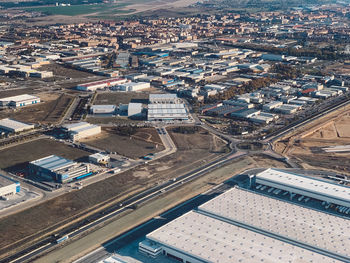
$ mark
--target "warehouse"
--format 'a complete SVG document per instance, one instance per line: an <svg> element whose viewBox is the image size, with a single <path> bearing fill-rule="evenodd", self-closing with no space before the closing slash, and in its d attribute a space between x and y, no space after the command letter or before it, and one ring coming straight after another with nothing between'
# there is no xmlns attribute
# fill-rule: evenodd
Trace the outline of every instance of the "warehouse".
<svg viewBox="0 0 350 263"><path fill-rule="evenodd" d="M90 109L90 111L92 114L99 115L111 115L115 114L116 108L116 106L114 105L92 105Z"/></svg>
<svg viewBox="0 0 350 263"><path fill-rule="evenodd" d="M130 92L135 91L137 91L150 88L150 83L146 82L131 82L123 84L122 84L117 87L122 91Z"/></svg>
<svg viewBox="0 0 350 263"><path fill-rule="evenodd" d="M240 262L245 263L268 262L323 262L340 262L329 257L321 255L311 251L262 234L227 222L204 214L199 212L191 211L152 232L146 236L147 240L139 243L139 251L152 257L156 257L162 254L179 262L190 263L225 263Z"/></svg>
<svg viewBox="0 0 350 263"><path fill-rule="evenodd" d="M275 238L283 240L293 240L295 244L302 246L308 249L321 252L328 256L336 258L340 255L346 262L350 262L350 229L349 220L344 218L294 204L266 196L247 190L234 188L198 207L198 211L205 214L213 217L234 224L239 223L247 227L258 229ZM278 261L282 263L288 261Z"/></svg>
<svg viewBox="0 0 350 263"><path fill-rule="evenodd" d="M8 201L9 197L16 195L15 194L20 192L20 184L19 182L9 178L10 177L5 176L0 174L0 198Z"/></svg>
<svg viewBox="0 0 350 263"><path fill-rule="evenodd" d="M101 127L96 125L90 124L86 122L80 122L78 123L68 124L63 126L64 131L67 132L72 140L77 140L96 135L101 133Z"/></svg>
<svg viewBox="0 0 350 263"><path fill-rule="evenodd" d="M95 91L98 89L103 89L109 87L114 87L121 84L126 83L128 80L124 78L110 78L104 80L86 83L77 85L76 88L77 90L86 91Z"/></svg>
<svg viewBox="0 0 350 263"><path fill-rule="evenodd" d="M273 101L267 104L263 105L262 109L265 111L270 111L279 106L283 105L283 102L281 101Z"/></svg>
<svg viewBox="0 0 350 263"><path fill-rule="evenodd" d="M34 124L28 124L17 121L12 119L6 118L1 120L0 121L0 130L4 131L8 133L15 133L22 132L28 130L34 129Z"/></svg>
<svg viewBox="0 0 350 263"><path fill-rule="evenodd" d="M180 99L178 98L176 94L150 94L149 97L149 102L153 104L176 104L181 103Z"/></svg>
<svg viewBox="0 0 350 263"><path fill-rule="evenodd" d="M21 95L10 97L0 99L0 106L5 107L5 106L14 107L21 107L35 104L40 103L40 99L39 97L27 94L22 94L24 95Z"/></svg>
<svg viewBox="0 0 350 263"><path fill-rule="evenodd" d="M134 118L139 117L142 115L142 103L129 103L128 106L128 117Z"/></svg>
<svg viewBox="0 0 350 263"><path fill-rule="evenodd" d="M149 104L148 107L148 120L151 121L155 121L174 120L188 120L188 114L184 104Z"/></svg>
<svg viewBox="0 0 350 263"><path fill-rule="evenodd" d="M300 175L293 173L271 168L264 171L255 175L255 183L264 185L287 191L291 193L297 194L310 197L316 199L341 206L350 207L350 188L343 185L335 184L325 181Z"/></svg>
<svg viewBox="0 0 350 263"><path fill-rule="evenodd" d="M84 178L93 174L90 170L89 166L86 164L81 164L55 155L51 155L46 157L33 161L29 163L29 170L32 175L38 176L50 181L54 181L62 183L71 182L69 181L78 180Z"/></svg>

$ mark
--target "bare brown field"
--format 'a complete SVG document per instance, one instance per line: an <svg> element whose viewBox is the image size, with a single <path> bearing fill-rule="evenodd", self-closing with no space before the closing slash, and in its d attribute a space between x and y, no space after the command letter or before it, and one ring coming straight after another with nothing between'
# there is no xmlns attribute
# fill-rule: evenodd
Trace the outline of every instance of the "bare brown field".
<svg viewBox="0 0 350 263"><path fill-rule="evenodd" d="M122 104L127 104L132 101L133 102L147 103L149 95L149 93L147 92L104 92L102 93L98 93L94 102L95 105L111 104L115 105Z"/></svg>
<svg viewBox="0 0 350 263"><path fill-rule="evenodd" d="M29 162L53 154L69 159L73 160L88 156L89 153L76 148L70 147L62 143L53 140L45 139L40 139L18 145L0 151L0 169L13 169L15 165L17 169L18 168L25 168L28 161Z"/></svg>
<svg viewBox="0 0 350 263"><path fill-rule="evenodd" d="M0 98L4 98L14 96L25 94L31 94L35 93L35 89L29 88L26 88L22 89L12 89L1 91L0 92Z"/></svg>
<svg viewBox="0 0 350 263"><path fill-rule="evenodd" d="M116 131L111 128L104 128L101 134L82 140L85 144L112 152L115 152L124 156L135 159L143 156L147 154L152 153L158 152L164 150L162 143L155 129L153 128L139 128L136 133L131 136L123 136L116 133Z"/></svg>
<svg viewBox="0 0 350 263"><path fill-rule="evenodd" d="M296 159L298 162L306 168L318 168L329 169L349 174L350 164L349 152L336 152L332 153L324 151L322 148L332 146L350 145L350 117L349 106L336 111L328 115L323 118L312 123L303 129L278 141L275 145L275 150L280 153Z"/></svg>
<svg viewBox="0 0 350 263"><path fill-rule="evenodd" d="M25 238L28 241L33 241L35 237L55 229L60 225L71 222L77 216L88 211L91 208L103 202L109 202L113 199L123 197L132 191L140 190L181 175L190 171L204 164L208 161L219 157L223 154L216 152L211 152L213 145L218 144L213 142L213 136L200 131L200 133L192 135L197 139L191 140L191 135L176 134L177 144L181 147L176 153L153 162L148 165L141 166L115 176L85 187L79 191L71 192L16 214L0 219L0 228L8 230L4 234L0 236L0 254L4 255L6 251L10 249L12 243L11 249L17 249L20 243L14 243ZM22 152L29 151L28 144L24 149L20 151L14 147L14 152ZM188 145L179 144L186 139ZM38 148L38 151L42 152L38 147L31 144L31 148ZM22 159L16 162L20 162L25 161ZM154 134L153 130L150 134ZM33 155L31 158L35 159ZM50 148L56 148L52 146Z"/></svg>
<svg viewBox="0 0 350 263"><path fill-rule="evenodd" d="M77 70L75 69L65 67L56 63L52 62L51 64L41 66L40 69L40 70L45 71L52 71L54 75L55 76L59 76L73 78L79 78L96 77L96 75L91 73L86 72Z"/></svg>
<svg viewBox="0 0 350 263"><path fill-rule="evenodd" d="M27 106L19 109L13 110L5 110L0 112L0 118L12 118L16 120L31 123L43 123L47 124L51 123L55 123L59 121L68 105L73 101L73 97L65 94L59 95L55 93L43 93L38 95L43 101L39 104Z"/></svg>

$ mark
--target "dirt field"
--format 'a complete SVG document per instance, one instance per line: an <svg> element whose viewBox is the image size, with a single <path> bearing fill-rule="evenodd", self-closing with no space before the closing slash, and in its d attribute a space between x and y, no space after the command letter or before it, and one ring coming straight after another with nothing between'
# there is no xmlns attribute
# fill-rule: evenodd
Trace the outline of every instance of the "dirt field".
<svg viewBox="0 0 350 263"><path fill-rule="evenodd" d="M85 144L112 152L116 152L119 154L135 159L139 158L149 153L153 153L165 150L158 135L154 128L141 128L133 135L131 137L127 136L118 135L113 129L107 128L103 129L102 133L97 136L83 140Z"/></svg>
<svg viewBox="0 0 350 263"><path fill-rule="evenodd" d="M88 208L98 204L111 198L125 197L128 192L145 187L149 187L161 182L167 181L172 178L179 176L196 168L208 161L219 157L223 154L218 152L221 148L225 148L225 144L220 141L214 140L212 134L207 134L202 130L195 135L179 134L173 134L179 149L176 153L151 163L147 165L138 167L132 170L85 187L79 191L68 193L45 203L29 209L20 213L6 217L0 220L0 229L7 229L6 234L0 235L0 254L3 254L9 244L26 237L30 240L33 240L33 236L38 234L49 227L53 229L57 228L56 224L61 224L71 221L73 216L85 212ZM146 133L144 132L138 135L146 137ZM22 152L28 151L28 146ZM16 162L21 162L26 161L22 159ZM35 159L32 155L31 158Z"/></svg>
<svg viewBox="0 0 350 263"><path fill-rule="evenodd" d="M96 75L91 73L80 71L73 69L67 68L61 65L60 65L53 62L52 63L48 65L44 65L40 67L40 70L43 71L52 71L54 75L55 76L59 76L73 78L84 78L91 77L91 76L95 77Z"/></svg>
<svg viewBox="0 0 350 263"><path fill-rule="evenodd" d="M122 104L127 104L132 101L132 102L147 103L148 101L149 93L147 92L107 92L109 93L106 92L102 93L98 93L94 102L95 105L111 104L115 105Z"/></svg>
<svg viewBox="0 0 350 263"><path fill-rule="evenodd" d="M19 109L13 110L14 109L8 110L0 111L0 118L12 118L16 120L31 123L46 123L44 124L54 123L58 122L62 116L67 106L72 102L73 98L72 96L64 94L60 95L56 93L42 93L37 95L41 98L42 102L38 104L34 105L27 106Z"/></svg>
<svg viewBox="0 0 350 263"><path fill-rule="evenodd" d="M9 148L0 151L0 168L2 169L11 170L15 168L21 169L26 167L27 162L35 160L53 154L70 159L75 160L89 155L89 153L75 148L70 147L62 143L53 140L45 139L39 139L34 141L22 144Z"/></svg>
<svg viewBox="0 0 350 263"><path fill-rule="evenodd" d="M320 168L335 170L340 172L349 174L350 166L349 152L336 152L332 153L324 151L323 148L331 146L335 146L350 145L350 115L349 106L348 106L327 116L321 120L315 122L304 129L279 141L275 145L276 151L283 154L296 159L298 162L306 168L313 168L322 167Z"/></svg>
<svg viewBox="0 0 350 263"><path fill-rule="evenodd" d="M14 96L25 94L31 94L35 93L35 90L31 88L26 88L22 89L12 89L8 90L0 91L0 98L4 98Z"/></svg>

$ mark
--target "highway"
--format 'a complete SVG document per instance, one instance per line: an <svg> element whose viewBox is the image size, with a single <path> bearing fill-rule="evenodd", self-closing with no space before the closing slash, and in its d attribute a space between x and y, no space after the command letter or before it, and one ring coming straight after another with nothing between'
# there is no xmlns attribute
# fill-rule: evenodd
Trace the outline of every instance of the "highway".
<svg viewBox="0 0 350 263"><path fill-rule="evenodd" d="M154 198L158 197L163 194L170 191L215 169L234 159L239 158L245 155L245 152L238 152L234 153L232 152L227 155L205 165L175 179L166 182L162 184L146 190L127 199L120 203L108 208L104 211L96 213L83 221L83 222L78 223L59 233L59 236L63 236L67 235L70 239L78 236L83 233L92 229L105 222L130 209L134 209L139 205ZM41 241L27 249L4 259L0 261L1 263L4 262L18 263L31 261L35 257L52 249L57 245L53 238L46 238L45 240Z"/></svg>
<svg viewBox="0 0 350 263"><path fill-rule="evenodd" d="M81 258L73 262L76 263L94 263L107 257L112 253L117 250L134 241L144 236L148 233L156 229L178 217L185 213L194 209L200 205L206 202L227 190L233 186L226 184L221 184L204 193L193 198L160 215L129 231L124 234L117 237L107 242L102 246Z"/></svg>

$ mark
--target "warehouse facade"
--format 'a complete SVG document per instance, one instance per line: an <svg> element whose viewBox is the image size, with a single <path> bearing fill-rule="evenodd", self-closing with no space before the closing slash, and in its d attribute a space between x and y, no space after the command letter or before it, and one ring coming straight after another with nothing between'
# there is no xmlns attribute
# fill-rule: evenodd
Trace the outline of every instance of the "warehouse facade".
<svg viewBox="0 0 350 263"><path fill-rule="evenodd" d="M46 157L33 161L29 163L29 170L31 174L39 176L50 181L54 181L64 183L85 178L93 174L90 170L89 165L75 162L55 155L51 155Z"/></svg>
<svg viewBox="0 0 350 263"><path fill-rule="evenodd" d="M6 200L17 193L19 193L21 188L20 187L20 183L6 176L0 174L0 198Z"/></svg>
<svg viewBox="0 0 350 263"><path fill-rule="evenodd" d="M22 95L14 96L0 99L0 106L5 107L5 106L19 108L17 107L21 107L35 104L40 103L40 98L36 96L25 94Z"/></svg>
<svg viewBox="0 0 350 263"><path fill-rule="evenodd" d="M101 127L96 125L91 124L86 122L80 122L78 123L68 124L63 126L64 131L68 133L70 137L73 141L96 135L101 133Z"/></svg>
<svg viewBox="0 0 350 263"><path fill-rule="evenodd" d="M77 85L76 88L77 90L86 91L95 91L98 89L103 89L109 87L114 87L121 84L126 83L128 80L124 78L110 78L104 80L86 83Z"/></svg>
<svg viewBox="0 0 350 263"><path fill-rule="evenodd" d="M0 121L0 130L2 130L6 132L13 133L23 132L24 131L34 129L34 124L28 124L17 121L12 119L6 118L1 120Z"/></svg>
<svg viewBox="0 0 350 263"><path fill-rule="evenodd" d="M350 187L345 186L318 179L308 177L294 173L280 170L278 169L271 168L257 174L252 179L252 188L257 184L264 185L289 192L290 195L297 194L320 200L332 204L348 207L350 207Z"/></svg>

